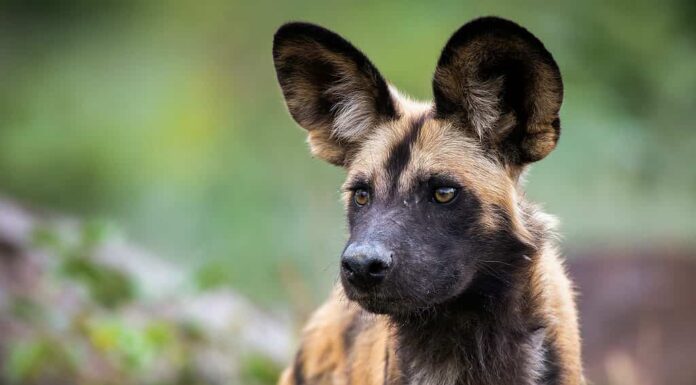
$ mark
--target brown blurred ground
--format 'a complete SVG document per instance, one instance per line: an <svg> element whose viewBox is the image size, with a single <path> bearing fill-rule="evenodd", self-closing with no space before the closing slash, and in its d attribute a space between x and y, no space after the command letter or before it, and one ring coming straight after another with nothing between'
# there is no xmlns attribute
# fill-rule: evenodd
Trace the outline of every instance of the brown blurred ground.
<svg viewBox="0 0 696 385"><path fill-rule="evenodd" d="M696 256L694 252L656 249L638 253L604 250L589 251L570 260L569 269L578 286L584 350L587 377L591 384L602 385L691 385L696 384L696 297Z"/></svg>

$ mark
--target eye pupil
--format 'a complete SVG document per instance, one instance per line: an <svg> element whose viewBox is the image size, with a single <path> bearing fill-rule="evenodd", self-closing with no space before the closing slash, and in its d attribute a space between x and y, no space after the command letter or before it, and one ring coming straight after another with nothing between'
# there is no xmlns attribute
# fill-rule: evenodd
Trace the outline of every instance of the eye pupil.
<svg viewBox="0 0 696 385"><path fill-rule="evenodd" d="M355 191L354 196L354 200L357 205L362 206L366 205L369 201L369 192L363 189L359 189Z"/></svg>
<svg viewBox="0 0 696 385"><path fill-rule="evenodd" d="M434 194L434 198L436 202L441 203L447 203L453 200L456 195L456 189L452 187L440 187L435 190Z"/></svg>

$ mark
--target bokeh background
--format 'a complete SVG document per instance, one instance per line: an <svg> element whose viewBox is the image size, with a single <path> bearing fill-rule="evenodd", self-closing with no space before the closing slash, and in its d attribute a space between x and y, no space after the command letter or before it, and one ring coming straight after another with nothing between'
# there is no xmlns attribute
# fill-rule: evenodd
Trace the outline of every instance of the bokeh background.
<svg viewBox="0 0 696 385"><path fill-rule="evenodd" d="M76 383L269 383L292 350L295 332L310 309L325 298L337 274L337 259L347 234L338 192L344 171L309 157L304 134L289 117L277 86L271 58L272 34L283 22L300 19L321 24L345 36L366 53L390 82L416 99L430 99L431 76L441 48L454 30L473 17L492 14L511 18L534 32L554 55L563 73L565 88L561 141L556 151L530 171L527 194L561 219L562 247L579 282L590 376L597 384L696 384L696 370L687 364L696 351L689 327L694 321L696 286L687 272L696 272L696 126L696 2L690 0L427 2L395 1L117 1L0 1L0 192L5 212L5 249L6 284L0 286L0 330L12 331L13 338L0 337L0 383L50 383L58 377ZM231 333L206 335L215 313L223 324L234 318L236 337L198 365L190 364L198 348ZM39 257L24 275L17 273L16 255ZM179 317L178 310L190 304L199 318ZM238 351L245 337L252 353ZM266 326L251 332L243 322ZM179 352L163 364L163 352Z"/></svg>

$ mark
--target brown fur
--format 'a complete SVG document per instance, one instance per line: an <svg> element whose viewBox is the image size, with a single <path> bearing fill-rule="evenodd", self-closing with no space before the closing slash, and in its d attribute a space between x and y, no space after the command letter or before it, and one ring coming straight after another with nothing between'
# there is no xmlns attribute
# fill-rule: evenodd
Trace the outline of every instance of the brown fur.
<svg viewBox="0 0 696 385"><path fill-rule="evenodd" d="M526 273L529 278L519 289L529 303L524 304L534 316L546 325L546 336L553 341L558 350L563 371L561 384L572 385L581 383L580 345L572 285L566 276L562 262L553 245L550 220L523 201L522 192L504 168L480 154L476 144L465 136L451 131L447 123L432 119L425 124L422 135L413 150L412 162L399 180L404 189L418 171L423 169L452 172L476 190L491 212L482 216L486 227L496 227L498 219L493 215L493 207L503 207L511 216L521 237L532 243L538 243L530 232L538 232L543 241L534 245L538 254L531 257L534 263ZM400 373L396 360L398 348L394 328L388 316L370 314L345 298L339 285L330 298L314 315L304 330L299 361L306 384L400 384ZM385 149L402 139L411 115L405 114L403 118L378 130L381 134L368 140L353 162L354 168L349 169L348 180L354 174L374 175L382 172L380 165L384 160ZM357 318L362 324L352 346L345 346L342 337ZM292 366L283 375L282 385L303 385L294 381ZM385 175L376 176L379 187L387 184ZM386 371L387 356L392 358ZM468 146L471 151L461 151Z"/></svg>
<svg viewBox="0 0 696 385"><path fill-rule="evenodd" d="M563 89L557 67L539 41L520 27L495 20L489 21L493 27L480 29L476 21L461 29L446 46L434 78L436 103L418 103L405 99L391 86L381 108L374 106L383 90L378 72L366 77L352 62L364 60L332 35L326 38L336 45L298 44L297 38L277 39L273 50L280 81L292 115L308 131L312 153L323 159L346 167L348 173L344 196L347 208L352 204L351 183L357 179L370 180L376 196L385 196L393 186L404 196L426 175L446 175L473 192L480 206L476 219L482 240L509 229L515 241L525 246L527 262L504 278L509 287L501 302L485 306L495 317L483 317L475 312L444 310L459 317L446 322L453 330L438 328L420 333L402 318L368 312L347 298L343 288L338 284L328 301L313 315L302 333L301 347L294 363L282 375L280 385L406 385L418 383L437 385L495 385L517 383L533 385L578 385L583 383L578 326L572 286L554 244L553 220L525 200L519 178L527 163L541 159L555 148L559 133L558 117ZM312 74L298 77L288 58L299 55L330 63L341 72L339 85L321 89L311 82ZM518 85L505 77L505 72L486 79L484 69L492 62L496 71L511 60L530 71ZM399 175L390 175L387 165L395 147L409 139L408 157ZM339 108L321 116L317 100L337 93L359 98L355 100L338 98ZM509 100L502 97L502 87L517 87L526 100ZM362 109L357 118L340 115L348 110L353 114ZM350 120L359 127L345 126ZM368 61L368 72L376 71ZM430 334L442 340L428 340ZM495 271L497 266L484 266Z"/></svg>

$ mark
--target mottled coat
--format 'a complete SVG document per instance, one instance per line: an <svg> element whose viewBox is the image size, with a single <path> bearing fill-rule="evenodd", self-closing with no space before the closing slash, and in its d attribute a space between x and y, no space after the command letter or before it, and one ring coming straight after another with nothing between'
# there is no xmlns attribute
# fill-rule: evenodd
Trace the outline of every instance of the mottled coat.
<svg viewBox="0 0 696 385"><path fill-rule="evenodd" d="M347 170L344 196L351 236L341 258L341 283L305 327L296 359L279 380L282 385L337 384L344 385L421 384L436 385L583 384L577 318L572 287L554 245L553 220L525 200L521 178L527 165L548 155L555 147L560 134L559 111L564 93L559 68L542 43L527 30L507 20L491 17L468 22L451 37L443 50L433 77L433 103L416 103L400 95L359 50L334 33L312 24L292 23L282 26L274 37L273 56L278 77L290 114L307 132L312 154Z"/></svg>

